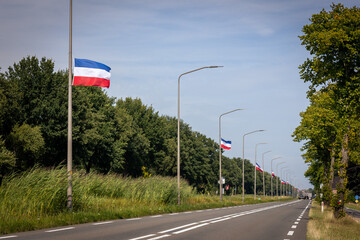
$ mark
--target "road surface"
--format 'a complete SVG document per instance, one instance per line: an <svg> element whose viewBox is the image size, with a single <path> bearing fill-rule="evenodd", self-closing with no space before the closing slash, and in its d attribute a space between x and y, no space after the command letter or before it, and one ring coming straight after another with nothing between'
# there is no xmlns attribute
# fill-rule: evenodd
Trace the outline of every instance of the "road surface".
<svg viewBox="0 0 360 240"><path fill-rule="evenodd" d="M1 236L0 239L29 240L96 240L146 240L167 239L171 240L188 239L204 239L208 240L215 239L219 240L230 239L241 239L248 240L257 239L302 240L306 239L306 227L308 219L308 213L311 201L307 200L296 200L288 202L277 202L212 209L135 218L68 226L51 229L47 229Z"/></svg>

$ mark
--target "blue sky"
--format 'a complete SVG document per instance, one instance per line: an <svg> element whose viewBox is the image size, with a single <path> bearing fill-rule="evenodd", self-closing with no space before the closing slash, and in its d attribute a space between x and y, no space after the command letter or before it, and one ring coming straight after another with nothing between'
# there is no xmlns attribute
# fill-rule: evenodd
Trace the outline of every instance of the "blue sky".
<svg viewBox="0 0 360 240"><path fill-rule="evenodd" d="M308 104L306 97L307 85L300 79L298 66L304 62L309 55L298 38L304 25L308 24L311 15L323 9L330 10L330 3L339 1L315 0L180 0L73 0L73 57L90 59L104 63L113 68L110 88L106 91L108 95L118 98L130 97L141 98L144 104L151 106L162 115L177 116L177 80L180 74L200 67L212 65L221 65L225 68L206 69L183 76L181 80L181 118L193 128L218 142L218 119L220 114L239 107L247 109L224 116L222 120L222 137L233 142L231 150L223 154L229 157L242 157L242 137L245 133L266 128L265 132L248 135L245 142L245 157L253 162L255 157L255 144L263 142L269 143L257 147L257 158L261 165L262 152L272 151L264 155L266 171L270 172L270 159L281 156L276 162L285 161L288 168L298 187L305 188L312 187L303 175L307 168L300 151L302 144L293 142L291 135L300 122L299 113L305 110ZM0 0L0 65L2 73L11 65L27 55L54 59L56 69L66 69L68 65L68 45L69 1L65 0ZM341 1L347 8L358 4L356 0Z"/></svg>

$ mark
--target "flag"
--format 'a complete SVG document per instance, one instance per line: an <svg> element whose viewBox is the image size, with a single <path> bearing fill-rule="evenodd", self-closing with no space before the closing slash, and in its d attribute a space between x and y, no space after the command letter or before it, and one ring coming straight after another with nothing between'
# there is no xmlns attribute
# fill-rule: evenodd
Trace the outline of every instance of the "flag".
<svg viewBox="0 0 360 240"><path fill-rule="evenodd" d="M281 184L285 184L285 181L283 180L281 180Z"/></svg>
<svg viewBox="0 0 360 240"><path fill-rule="evenodd" d="M260 171L261 172L263 172L263 170L257 162L256 165L256 169Z"/></svg>
<svg viewBox="0 0 360 240"><path fill-rule="evenodd" d="M272 177L275 177L275 175L273 171L272 173Z"/></svg>
<svg viewBox="0 0 360 240"><path fill-rule="evenodd" d="M231 141L227 141L221 138L221 148L228 150L231 149Z"/></svg>
<svg viewBox="0 0 360 240"><path fill-rule="evenodd" d="M75 57L75 61L74 76L73 85L74 85L96 86L109 88L110 82L111 73L110 72L111 68L104 64L97 62L85 59L76 59Z"/></svg>

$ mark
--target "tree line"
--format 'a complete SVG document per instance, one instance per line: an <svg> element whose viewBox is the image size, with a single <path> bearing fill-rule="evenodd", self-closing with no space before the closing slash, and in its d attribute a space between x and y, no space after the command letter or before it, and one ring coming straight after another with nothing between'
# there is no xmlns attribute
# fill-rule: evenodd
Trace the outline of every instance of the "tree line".
<svg viewBox="0 0 360 240"><path fill-rule="evenodd" d="M141 100L132 98L118 99L108 96L101 88L84 86L73 86L73 166L78 169L84 169L87 173L94 171L105 174L110 173L116 173L135 178L147 175L176 176L177 142L177 118L161 115L152 108L143 104ZM48 167L54 167L66 164L67 138L68 72L63 70L54 71L54 62L50 59L32 57L28 56L13 65L5 72L0 74L0 181L5 176L14 172L20 173L35 166ZM218 188L218 175L219 167L218 152L219 145L213 140L200 133L195 131L185 122L181 121L181 177L187 180L198 192L207 193L216 192ZM229 187L228 194L241 192L242 180L242 159L222 156L223 174ZM249 160L245 160L245 193L253 193L254 167ZM262 193L262 176L258 172L257 181L257 192ZM270 195L270 174L266 172L266 193Z"/></svg>
<svg viewBox="0 0 360 240"><path fill-rule="evenodd" d="M324 203L333 207L335 217L341 217L345 215L344 208L344 203L348 196L350 189L352 194L360 194L360 90L360 7L347 8L340 4L332 4L330 12L323 10L310 18L310 24L304 26L302 30L304 34L299 38L311 56L299 67L301 78L310 85L307 94L310 104L305 111L301 113L301 123L293 133L294 141L305 141L302 148L304 152L303 156L309 167L305 174L321 195Z"/></svg>

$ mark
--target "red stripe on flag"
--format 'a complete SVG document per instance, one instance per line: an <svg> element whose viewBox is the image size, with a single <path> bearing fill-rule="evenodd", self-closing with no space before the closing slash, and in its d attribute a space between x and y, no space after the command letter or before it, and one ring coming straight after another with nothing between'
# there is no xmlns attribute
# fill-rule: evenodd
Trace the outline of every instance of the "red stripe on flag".
<svg viewBox="0 0 360 240"><path fill-rule="evenodd" d="M232 148L230 147L228 147L224 145L221 145L221 148L228 150Z"/></svg>
<svg viewBox="0 0 360 240"><path fill-rule="evenodd" d="M89 77L75 76L74 78L73 85L78 85L93 86L104 87L109 88L110 84L110 80L106 79L93 77Z"/></svg>

